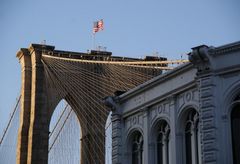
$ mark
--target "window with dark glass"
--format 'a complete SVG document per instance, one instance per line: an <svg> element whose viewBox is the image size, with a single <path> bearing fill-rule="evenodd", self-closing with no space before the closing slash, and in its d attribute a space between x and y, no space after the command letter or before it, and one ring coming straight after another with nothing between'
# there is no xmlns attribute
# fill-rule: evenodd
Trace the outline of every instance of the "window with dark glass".
<svg viewBox="0 0 240 164"><path fill-rule="evenodd" d="M232 148L233 160L233 164L240 164L240 95L234 100L237 102L239 102L233 108L231 114L231 122L232 138Z"/></svg>
<svg viewBox="0 0 240 164"><path fill-rule="evenodd" d="M185 126L185 150L186 164L197 164L201 163L200 160L199 156L200 152L199 139L200 134L199 133L199 116L195 109L193 109L188 113Z"/></svg>
<svg viewBox="0 0 240 164"><path fill-rule="evenodd" d="M160 124L159 129L158 127L157 144L157 164L168 164L169 162L169 138L170 130L169 126L166 121L162 121Z"/></svg>
<svg viewBox="0 0 240 164"><path fill-rule="evenodd" d="M186 155L186 164L192 164L192 153L191 155L192 149L191 151L192 147L191 140L191 134L192 136L191 132L192 122L187 122L186 128L185 131L185 139Z"/></svg>
<svg viewBox="0 0 240 164"><path fill-rule="evenodd" d="M140 132L135 132L134 136L133 134L132 147L132 164L142 164L143 162L143 138Z"/></svg>

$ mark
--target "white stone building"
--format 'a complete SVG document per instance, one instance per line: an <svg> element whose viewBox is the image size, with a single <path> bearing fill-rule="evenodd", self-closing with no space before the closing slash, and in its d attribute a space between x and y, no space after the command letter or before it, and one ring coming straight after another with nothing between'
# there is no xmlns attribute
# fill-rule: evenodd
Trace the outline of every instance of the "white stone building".
<svg viewBox="0 0 240 164"><path fill-rule="evenodd" d="M106 100L112 107L113 111L112 118L113 132L112 141L113 139L112 160L113 164L198 164L202 163L215 164L240 164L240 42L237 42L219 47L209 47L205 45L193 48L189 56L190 63L182 65L143 84L125 93L115 97L110 97Z"/></svg>

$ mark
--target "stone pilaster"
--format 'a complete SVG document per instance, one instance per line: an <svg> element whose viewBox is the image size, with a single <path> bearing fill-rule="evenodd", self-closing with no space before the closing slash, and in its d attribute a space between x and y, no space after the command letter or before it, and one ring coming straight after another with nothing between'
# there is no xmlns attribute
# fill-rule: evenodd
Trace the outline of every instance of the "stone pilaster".
<svg viewBox="0 0 240 164"><path fill-rule="evenodd" d="M47 164L48 162L48 143L49 119L47 106L47 102L46 95L47 97L45 86L44 71L43 64L41 60L41 56L43 51L46 50L53 50L53 47L49 46L39 45L32 45L29 49L31 57L32 65L32 80L31 87L32 85L31 94L31 114L29 131L28 144L28 158L27 163L30 164Z"/></svg>
<svg viewBox="0 0 240 164"><path fill-rule="evenodd" d="M209 53L210 48L206 47L208 46L202 45L204 46L195 47L189 57L189 59L194 65L197 69L198 70L197 74L199 93L200 121L201 147L201 153L202 163L206 164L210 164L219 163L218 158L217 137L216 114L215 95L216 97L215 92L216 85L214 81L214 78L213 67L211 64L211 57Z"/></svg>
<svg viewBox="0 0 240 164"><path fill-rule="evenodd" d="M202 159L203 163L217 163L217 146L216 142L217 140L216 123L215 116L216 108L214 100L214 89L215 86L213 81L213 77L209 75L207 76L201 77L199 80L199 86L200 92L199 90L200 96L200 124L201 138L201 142L202 148L201 146L202 154Z"/></svg>
<svg viewBox="0 0 240 164"><path fill-rule="evenodd" d="M26 49L21 49L17 54L17 56L21 65L21 103L20 120L20 124L18 132L17 151L17 156L16 163L19 164L26 164L27 162L28 142L28 133L30 120L31 92L31 78L32 72L31 68L32 68L31 62L31 58L28 50Z"/></svg>
<svg viewBox="0 0 240 164"><path fill-rule="evenodd" d="M149 148L149 134L148 136L149 132L150 134L149 117L148 118L149 114L148 108L145 108L141 109L141 110L143 117L143 123L144 137L143 135L144 141L143 147L144 153L144 163L149 163L149 150L148 152Z"/></svg>
<svg viewBox="0 0 240 164"><path fill-rule="evenodd" d="M120 159L124 156L120 153L122 152L121 132L121 128L122 130L121 125L122 127L121 122L121 118L120 114L114 114L114 112L113 111L112 118L112 163L115 164L120 164L122 163L122 159Z"/></svg>

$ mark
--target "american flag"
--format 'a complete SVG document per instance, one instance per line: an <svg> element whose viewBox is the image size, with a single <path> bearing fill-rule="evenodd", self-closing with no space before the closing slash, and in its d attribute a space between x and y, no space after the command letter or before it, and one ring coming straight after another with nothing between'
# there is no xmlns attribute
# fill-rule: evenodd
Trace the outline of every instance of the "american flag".
<svg viewBox="0 0 240 164"><path fill-rule="evenodd" d="M101 20L94 22L93 29L93 33L95 33L104 29L104 25L103 20L102 18Z"/></svg>

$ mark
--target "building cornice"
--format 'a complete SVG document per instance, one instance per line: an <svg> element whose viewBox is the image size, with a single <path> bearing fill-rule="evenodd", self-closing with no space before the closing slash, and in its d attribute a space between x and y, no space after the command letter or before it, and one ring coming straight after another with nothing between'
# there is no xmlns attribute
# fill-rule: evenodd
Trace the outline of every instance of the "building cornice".
<svg viewBox="0 0 240 164"><path fill-rule="evenodd" d="M24 48L22 48L17 52L16 57L20 60L23 56L24 55L29 55L29 53L28 49Z"/></svg>
<svg viewBox="0 0 240 164"><path fill-rule="evenodd" d="M130 98L138 94L143 92L149 88L151 88L172 78L182 73L182 72L186 72L188 70L193 69L193 65L190 63L186 63L167 72L152 79L136 87L121 95L117 97L117 99L120 103L121 102Z"/></svg>
<svg viewBox="0 0 240 164"><path fill-rule="evenodd" d="M148 109L157 104L161 102L165 101L170 98L175 97L175 96L180 94L188 90L195 88L197 86L197 82L195 81L191 81L193 82L188 83L183 86L182 86L179 88L177 88L171 91L159 96L147 102L144 102L144 103L137 106L136 106L127 112L124 112L123 114L123 118L125 118L135 114L136 113L137 113L143 109L143 108L147 108Z"/></svg>
<svg viewBox="0 0 240 164"><path fill-rule="evenodd" d="M48 51L52 51L56 48L53 46L49 45L35 44L31 44L28 49L31 55L33 52L34 51L38 51L36 50L40 51L44 51L44 50Z"/></svg>
<svg viewBox="0 0 240 164"><path fill-rule="evenodd" d="M224 45L219 47L213 48L212 47L209 51L209 54L213 56L217 55L221 55L233 52L240 50L240 41L236 42Z"/></svg>

